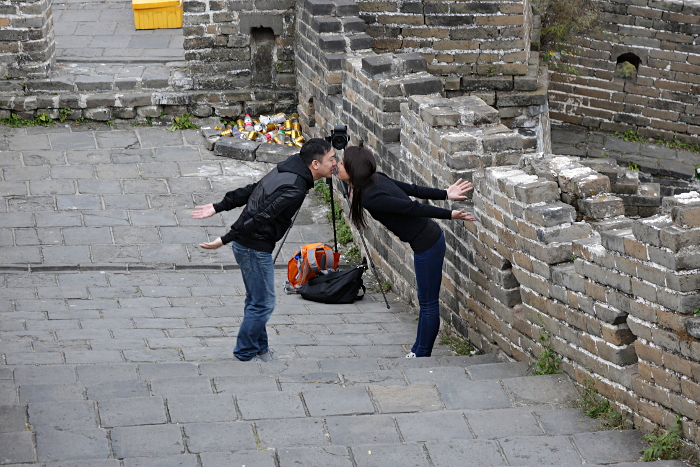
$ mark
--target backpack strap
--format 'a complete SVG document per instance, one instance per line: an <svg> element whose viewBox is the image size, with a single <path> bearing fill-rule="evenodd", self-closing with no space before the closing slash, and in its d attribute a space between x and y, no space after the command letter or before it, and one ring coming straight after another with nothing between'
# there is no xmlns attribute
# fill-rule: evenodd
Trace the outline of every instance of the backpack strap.
<svg viewBox="0 0 700 467"><path fill-rule="evenodd" d="M328 269L330 265L332 267L334 262L333 251L329 248L323 244L319 247L315 248L307 253L307 259L312 271L318 275L322 273L322 271ZM322 253L320 261L317 261L316 253Z"/></svg>

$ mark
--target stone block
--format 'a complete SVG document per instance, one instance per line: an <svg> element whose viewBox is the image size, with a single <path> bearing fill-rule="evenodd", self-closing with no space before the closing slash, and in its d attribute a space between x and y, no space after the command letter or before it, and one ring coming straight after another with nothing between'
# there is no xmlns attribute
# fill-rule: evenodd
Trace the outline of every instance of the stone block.
<svg viewBox="0 0 700 467"><path fill-rule="evenodd" d="M343 30L341 21L337 18L325 17L312 17L310 24L311 29L318 33L339 33Z"/></svg>
<svg viewBox="0 0 700 467"><path fill-rule="evenodd" d="M669 225L669 226L662 228L659 233L660 246L663 248L667 248L674 252L678 252L680 249L696 245L700 245L700 228L694 228L688 229L679 227L675 225Z"/></svg>
<svg viewBox="0 0 700 467"><path fill-rule="evenodd" d="M578 199L578 205L580 210L587 218L597 220L624 215L625 207L622 199L618 197L605 195L601 195L591 198Z"/></svg>
<svg viewBox="0 0 700 467"><path fill-rule="evenodd" d="M685 321L685 328L686 332L695 338L700 340L700 318L694 317L695 318L690 318Z"/></svg>
<svg viewBox="0 0 700 467"><path fill-rule="evenodd" d="M342 18L341 20L344 33L350 33L357 32L364 33L366 29L366 23L362 19L355 17L348 18Z"/></svg>
<svg viewBox="0 0 700 467"><path fill-rule="evenodd" d="M557 183L552 181L538 181L536 182L523 184L514 186L516 199L526 204L548 203L558 200L560 196L559 188Z"/></svg>
<svg viewBox="0 0 700 467"><path fill-rule="evenodd" d="M344 52L346 45L345 39L343 36L339 36L322 36L318 38L318 45L320 49L324 52L337 53Z"/></svg>
<svg viewBox="0 0 700 467"><path fill-rule="evenodd" d="M607 176L595 173L579 177L573 180L574 186L573 193L582 198L589 197L604 193L610 192L610 181Z"/></svg>
<svg viewBox="0 0 700 467"><path fill-rule="evenodd" d="M601 243L606 249L614 251L618 253L625 254L625 249L624 238L633 236L631 229L620 229L618 230L608 230L600 233L601 237Z"/></svg>
<svg viewBox="0 0 700 467"><path fill-rule="evenodd" d="M427 72L427 61L422 55L415 53L405 53L403 54L397 54L396 59L393 64L394 66L394 73L398 75L411 74L409 73Z"/></svg>
<svg viewBox="0 0 700 467"><path fill-rule="evenodd" d="M424 75L426 76L406 78L399 80L405 96L418 95L438 94L442 92L442 82L440 78L434 76Z"/></svg>
<svg viewBox="0 0 700 467"><path fill-rule="evenodd" d="M518 151L522 150L523 146L522 140L518 134L513 132L514 133L498 133L484 136L482 140L484 151L489 152Z"/></svg>
<svg viewBox="0 0 700 467"><path fill-rule="evenodd" d="M461 114L453 109L448 107L438 107L434 108L426 108L421 110L420 117L426 124L432 127L453 126L459 125L461 120Z"/></svg>
<svg viewBox="0 0 700 467"><path fill-rule="evenodd" d="M86 119L98 121L106 121L111 120L113 116L112 113L112 109L108 108L101 108L89 108L84 110L84 115Z"/></svg>
<svg viewBox="0 0 700 467"><path fill-rule="evenodd" d="M351 0L331 0L334 6L334 10L335 16L341 17L358 16L360 11L359 7L357 3Z"/></svg>
<svg viewBox="0 0 700 467"><path fill-rule="evenodd" d="M631 227L634 235L637 240L644 243L658 247L660 246L660 233L661 229L671 225L672 222L669 216L656 215L656 216L651 217L634 221Z"/></svg>
<svg viewBox="0 0 700 467"><path fill-rule="evenodd" d="M385 55L376 55L362 58L362 70L369 75L372 76L388 73L391 71L392 63L392 56L384 54Z"/></svg>
<svg viewBox="0 0 700 467"><path fill-rule="evenodd" d="M240 160L251 161L255 160L257 150L262 143L237 139L237 138L224 137L217 140L214 146L214 154L217 155Z"/></svg>
<svg viewBox="0 0 700 467"><path fill-rule="evenodd" d="M480 148L480 142L474 135L466 134L452 134L444 136L440 140L440 146L449 154L453 154L459 152L468 152L472 153L477 152Z"/></svg>
<svg viewBox="0 0 700 467"><path fill-rule="evenodd" d="M257 149L255 153L255 160L262 162L274 163L276 164L285 160L292 155L299 152L299 148L293 146L289 146L276 144L261 144Z"/></svg>
<svg viewBox="0 0 700 467"><path fill-rule="evenodd" d="M545 244L560 242L572 242L570 241L590 236L592 232L590 224L582 222L562 227L538 228L537 231L537 239Z"/></svg>
<svg viewBox="0 0 700 467"><path fill-rule="evenodd" d="M556 202L539 206L528 206L524 212L524 218L526 221L539 226L548 227L556 226L565 223L570 223L574 222L576 213L575 209L571 206L557 200Z"/></svg>
<svg viewBox="0 0 700 467"><path fill-rule="evenodd" d="M674 224L684 227L696 227L700 226L700 204L695 204L688 206L676 206L671 209L671 217Z"/></svg>

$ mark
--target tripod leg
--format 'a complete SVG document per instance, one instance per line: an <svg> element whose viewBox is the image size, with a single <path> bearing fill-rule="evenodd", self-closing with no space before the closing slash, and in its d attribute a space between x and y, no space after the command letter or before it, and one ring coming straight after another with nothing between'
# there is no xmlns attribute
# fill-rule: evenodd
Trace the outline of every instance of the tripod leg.
<svg viewBox="0 0 700 467"><path fill-rule="evenodd" d="M277 258L280 253L288 235L301 209L300 207L299 209L295 214L289 227L285 233L284 237L283 238L273 259L273 266L275 263Z"/></svg>
<svg viewBox="0 0 700 467"><path fill-rule="evenodd" d="M366 254L366 256L369 260L370 265L373 272L376 280L384 299L387 309L390 309L390 304L389 306L388 300L381 284L381 281L376 270L376 267L369 253L368 248L362 233L360 233L360 237L362 241Z"/></svg>
<svg viewBox="0 0 700 467"><path fill-rule="evenodd" d="M369 252L367 244L361 231L359 233L366 255L366 257L369 261L370 266L373 272L378 285L383 296L387 309L390 309L390 304L389 306L388 300L382 286L381 285L381 281L376 270L376 267ZM348 194L344 184L341 184L342 192L343 196L350 207L350 202Z"/></svg>
<svg viewBox="0 0 700 467"><path fill-rule="evenodd" d="M326 179L330 192L331 217L332 221L334 238L334 250L337 254L338 250L337 233L336 227L335 210L334 204L333 187L333 182L332 177L327 179Z"/></svg>

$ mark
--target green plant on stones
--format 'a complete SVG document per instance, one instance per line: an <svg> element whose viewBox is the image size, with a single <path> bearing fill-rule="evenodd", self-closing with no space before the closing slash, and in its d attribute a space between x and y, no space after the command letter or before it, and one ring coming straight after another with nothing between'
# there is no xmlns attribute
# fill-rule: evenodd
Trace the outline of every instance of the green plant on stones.
<svg viewBox="0 0 700 467"><path fill-rule="evenodd" d="M378 291L388 292L392 290L393 284L392 282L384 282L382 283L381 283L380 287L377 287Z"/></svg>
<svg viewBox="0 0 700 467"><path fill-rule="evenodd" d="M628 130L624 132L615 131L613 135L622 139L627 142L646 142L646 139L638 133L633 130Z"/></svg>
<svg viewBox="0 0 700 467"><path fill-rule="evenodd" d="M168 130L172 131L190 129L197 129L201 128L188 120L193 116L186 112L183 116L179 117L174 117L172 125L167 128Z"/></svg>
<svg viewBox="0 0 700 467"><path fill-rule="evenodd" d="M572 405L584 411L586 415L592 418L601 420L601 429L606 430L619 430L631 428L631 424L617 411L611 406L608 400L601 396L595 387L596 379L588 377L582 381L583 393Z"/></svg>
<svg viewBox="0 0 700 467"><path fill-rule="evenodd" d="M108 120L104 123L108 126L113 126L115 122L113 121L115 120Z"/></svg>
<svg viewBox="0 0 700 467"><path fill-rule="evenodd" d="M690 459L694 456L691 448L682 441L681 437L682 433L681 420L681 414L676 415L676 424L672 427L662 434L654 433L647 434L643 439L649 443L649 447L642 451L643 461L648 462L659 460Z"/></svg>
<svg viewBox="0 0 700 467"><path fill-rule="evenodd" d="M355 266L360 264L362 260L360 251L358 246L353 246L345 252L345 256L348 262L351 266Z"/></svg>
<svg viewBox="0 0 700 467"><path fill-rule="evenodd" d="M539 42L540 57L549 64L551 68L564 72L578 75L579 71L567 64L568 57L575 55L585 38L590 36L586 33L601 32L598 25L601 12L598 2L594 0L535 0L532 5L534 14L539 14L541 19L541 28Z"/></svg>
<svg viewBox="0 0 700 467"><path fill-rule="evenodd" d="M640 171L640 168L638 164L634 162L630 162L627 168L627 170Z"/></svg>
<svg viewBox="0 0 700 467"><path fill-rule="evenodd" d="M465 337L452 332L446 328L441 333L439 342L440 344L449 346L456 355L460 356L475 355L480 354L480 351L474 347L472 343Z"/></svg>
<svg viewBox="0 0 700 467"><path fill-rule="evenodd" d="M72 111L70 108L62 108L60 109L59 110L59 119L58 117L59 122L63 123L70 115Z"/></svg>
<svg viewBox="0 0 700 467"><path fill-rule="evenodd" d="M700 317L700 308L697 308L693 310L693 312L694 316L699 317Z"/></svg>
<svg viewBox="0 0 700 467"><path fill-rule="evenodd" d="M16 114L12 114L4 118L0 118L0 124L15 128L33 126L50 126L54 124L53 120L48 114L44 113L40 113L32 119L24 119Z"/></svg>
<svg viewBox="0 0 700 467"><path fill-rule="evenodd" d="M628 130L624 132L614 132L613 136L618 137L627 142L636 142L659 145L667 147L671 149L677 149L700 153L700 144L685 143L675 139L665 139L660 135L658 134L654 137L645 137L641 135L633 130Z"/></svg>
<svg viewBox="0 0 700 467"><path fill-rule="evenodd" d="M539 314L538 316L539 325L541 326L538 341L542 349L540 352L538 359L533 365L532 375L544 375L560 373L562 372L558 369L558 365L563 359L555 353L551 345L551 336L544 326L544 322Z"/></svg>
<svg viewBox="0 0 700 467"><path fill-rule="evenodd" d="M343 216L343 212L338 203L334 203L335 212L328 211L328 219L332 222L334 215L336 222L336 230L338 243L344 246L354 241L350 227L345 221ZM314 190L322 196L325 203L330 203L331 192L324 179L320 179L315 182Z"/></svg>

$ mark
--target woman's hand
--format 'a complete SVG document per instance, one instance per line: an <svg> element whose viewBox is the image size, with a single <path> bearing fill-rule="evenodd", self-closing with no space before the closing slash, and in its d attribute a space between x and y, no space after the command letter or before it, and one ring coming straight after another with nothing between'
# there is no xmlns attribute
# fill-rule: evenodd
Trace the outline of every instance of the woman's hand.
<svg viewBox="0 0 700 467"><path fill-rule="evenodd" d="M223 242L221 238L219 237L214 241L210 242L202 243L199 245L201 248L208 249L216 249L222 246L223 246Z"/></svg>
<svg viewBox="0 0 700 467"><path fill-rule="evenodd" d="M196 210L191 212L191 216L196 219L200 219L207 218L213 216L216 212L212 203L204 206L195 206Z"/></svg>
<svg viewBox="0 0 700 467"><path fill-rule="evenodd" d="M466 195L465 197L464 194L473 189L472 183L468 181L463 181L461 178L452 185L447 189L447 198L451 200L461 200L466 199Z"/></svg>
<svg viewBox="0 0 700 467"><path fill-rule="evenodd" d="M472 214L463 210L453 210L452 212L451 219L455 220L472 221L476 221L476 218L472 216Z"/></svg>

